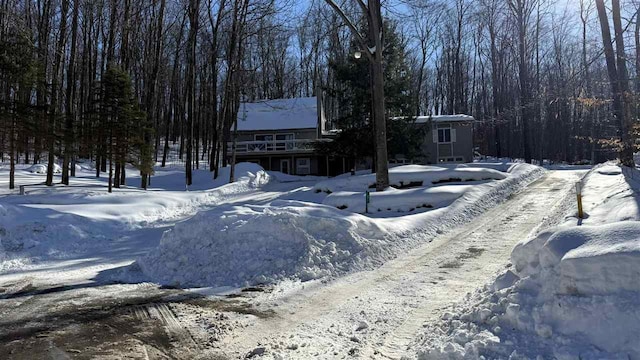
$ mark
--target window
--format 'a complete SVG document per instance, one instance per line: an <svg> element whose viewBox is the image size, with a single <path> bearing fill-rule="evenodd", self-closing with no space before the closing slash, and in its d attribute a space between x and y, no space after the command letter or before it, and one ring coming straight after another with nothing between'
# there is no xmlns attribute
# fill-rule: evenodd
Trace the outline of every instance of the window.
<svg viewBox="0 0 640 360"><path fill-rule="evenodd" d="M255 140L256 141L273 141L273 135L271 134L258 134L254 136Z"/></svg>
<svg viewBox="0 0 640 360"><path fill-rule="evenodd" d="M450 143L451 141L451 129L449 128L441 128L439 129L438 130L438 143Z"/></svg>
<svg viewBox="0 0 640 360"><path fill-rule="evenodd" d="M290 133L291 134L276 134L276 140L280 141L281 140L293 140L294 138L294 134Z"/></svg>
<svg viewBox="0 0 640 360"><path fill-rule="evenodd" d="M276 134L276 141L280 143L276 143L276 150L293 150L295 143L289 140L294 140L294 135L293 133L289 133L287 134Z"/></svg>
<svg viewBox="0 0 640 360"><path fill-rule="evenodd" d="M283 134L258 134L254 135L255 141L267 142L269 143L265 145L267 150L275 150L277 151L290 150L294 149L295 142L291 141L295 139L294 133L285 133Z"/></svg>
<svg viewBox="0 0 640 360"><path fill-rule="evenodd" d="M306 175L310 174L310 159L308 158L297 158L296 161L296 173L300 175Z"/></svg>

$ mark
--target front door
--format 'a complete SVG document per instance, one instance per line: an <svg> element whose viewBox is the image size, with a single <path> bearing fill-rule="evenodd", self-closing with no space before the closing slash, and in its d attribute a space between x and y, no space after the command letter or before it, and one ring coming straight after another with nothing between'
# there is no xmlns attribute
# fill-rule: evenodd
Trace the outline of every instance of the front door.
<svg viewBox="0 0 640 360"><path fill-rule="evenodd" d="M290 160L288 159L281 159L280 164L280 170L281 172L286 174L290 174Z"/></svg>

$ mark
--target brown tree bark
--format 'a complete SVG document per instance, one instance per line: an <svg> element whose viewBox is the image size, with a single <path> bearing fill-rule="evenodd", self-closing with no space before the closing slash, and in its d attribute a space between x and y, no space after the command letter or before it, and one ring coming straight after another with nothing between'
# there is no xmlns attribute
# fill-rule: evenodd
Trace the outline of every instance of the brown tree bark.
<svg viewBox="0 0 640 360"><path fill-rule="evenodd" d="M614 114L618 119L620 140L619 153L620 161L623 165L631 167L635 166L633 155L633 150L632 121L630 111L630 105L627 104L625 90L628 92L628 81L624 56L624 40L622 36L622 29L620 15L620 5L618 0L612 0L613 18L614 28L616 32L616 45L618 52L617 57L614 51L604 0L596 0L596 5L602 33L604 51L613 99Z"/></svg>
<svg viewBox="0 0 640 360"><path fill-rule="evenodd" d="M162 40L165 6L166 0L160 0L160 7L156 25L154 30L155 32L155 41L153 65L148 84L146 84L147 88L146 103L146 112L149 124L154 123L153 115L161 112L154 112L153 105L158 103L156 99L158 84L158 75L160 66L162 45ZM149 182L150 174L145 171L141 171L141 187L146 190ZM151 140L150 136L145 132L143 140L148 144L150 144ZM155 118L156 130L159 126L159 119Z"/></svg>
<svg viewBox="0 0 640 360"><path fill-rule="evenodd" d="M530 144L530 132L529 128L531 119L531 109L532 103L530 79L529 78L528 55L528 45L527 43L529 18L531 9L530 8L531 4L529 0L509 0L509 5L516 19L516 23L518 38L518 63L519 91L522 127L522 142L524 159L526 163L531 163L532 159Z"/></svg>

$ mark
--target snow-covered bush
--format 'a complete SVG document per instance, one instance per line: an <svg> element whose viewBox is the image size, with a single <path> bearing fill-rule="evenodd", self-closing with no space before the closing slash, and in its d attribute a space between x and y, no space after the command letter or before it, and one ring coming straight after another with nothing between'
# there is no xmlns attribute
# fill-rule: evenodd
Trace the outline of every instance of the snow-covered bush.
<svg viewBox="0 0 640 360"><path fill-rule="evenodd" d="M48 165L46 164L35 164L24 170L32 173L39 174L45 174L47 173ZM54 163L54 167L53 171L56 175L62 172L62 168L59 165Z"/></svg>
<svg viewBox="0 0 640 360"><path fill-rule="evenodd" d="M470 167L463 164L455 167L423 166L424 165L407 165L395 167L389 170L389 177L390 185L397 188L410 187L428 187L438 183L505 179L508 176L503 172L484 167ZM346 176L342 176L319 182L314 186L314 191L322 191L330 193L340 191L358 191L363 192L375 185L375 174L361 174L363 175Z"/></svg>

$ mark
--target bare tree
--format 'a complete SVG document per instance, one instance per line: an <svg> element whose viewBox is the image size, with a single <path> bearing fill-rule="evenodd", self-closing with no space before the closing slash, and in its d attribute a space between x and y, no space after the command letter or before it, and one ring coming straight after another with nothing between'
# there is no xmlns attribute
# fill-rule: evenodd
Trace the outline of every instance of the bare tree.
<svg viewBox="0 0 640 360"><path fill-rule="evenodd" d="M596 6L601 27L604 50L608 73L613 96L613 103L614 113L619 122L619 131L620 135L619 154L620 160L623 165L631 167L635 166L633 155L633 146L632 125L628 75L626 65L624 44L623 29L621 23L620 4L619 0L612 0L612 8L613 22L615 33L616 52L614 52L607 13L605 7L604 0L596 0Z"/></svg>
<svg viewBox="0 0 640 360"><path fill-rule="evenodd" d="M187 115L187 145L185 166L186 174L186 186L192 185L192 147L194 139L194 119L196 115L196 75L195 71L196 63L196 56L197 38L199 22L199 18L200 0L189 0L189 31L187 57L186 101Z"/></svg>
<svg viewBox="0 0 640 360"><path fill-rule="evenodd" d="M79 10L79 0L74 0L72 13L71 40L69 62L67 72L66 104L65 108L66 114L64 138L65 136L65 146L62 173L62 183L69 186L69 179L71 160L74 153L74 138L75 112L74 105L76 82L75 77L76 73L75 64L76 61L77 33Z"/></svg>
<svg viewBox="0 0 640 360"><path fill-rule="evenodd" d="M520 104L522 125L522 143L524 154L524 158L527 163L531 163L532 158L530 142L530 129L532 100L530 78L530 71L528 62L530 49L528 42L529 28L531 16L535 8L535 0L508 0L508 4L511 11L515 17L518 39L518 67Z"/></svg>

